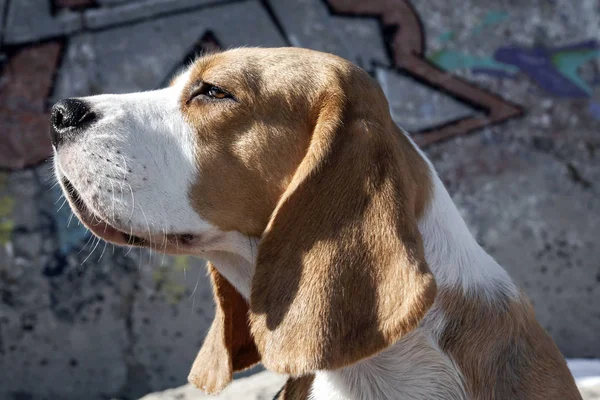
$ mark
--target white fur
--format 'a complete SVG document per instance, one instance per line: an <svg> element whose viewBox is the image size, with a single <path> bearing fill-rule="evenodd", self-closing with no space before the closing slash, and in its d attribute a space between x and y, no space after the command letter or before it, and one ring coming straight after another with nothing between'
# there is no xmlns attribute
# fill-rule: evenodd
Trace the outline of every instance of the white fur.
<svg viewBox="0 0 600 400"><path fill-rule="evenodd" d="M489 298L499 291L517 297L518 290L507 273L477 242L470 232L459 212L431 163L423 152L418 150L429 166L433 187L433 193L432 200L418 224L423 240L426 259L432 272L435 277L438 288L442 287L453 288L460 287L465 294L476 292Z"/></svg>
<svg viewBox="0 0 600 400"><path fill-rule="evenodd" d="M336 372L317 372L311 392L310 400L331 399L341 400L402 399L427 400L435 399L458 400L467 399L459 371L450 359L441 352L426 330L421 328L412 332L396 344L376 356Z"/></svg>
<svg viewBox="0 0 600 400"><path fill-rule="evenodd" d="M203 249L200 255L210 260L217 267L219 271L237 290L244 298L249 299L251 287L251 283L255 268L255 260L259 239L243 235L237 232L227 232L222 240L214 247L207 249Z"/></svg>
<svg viewBox="0 0 600 400"><path fill-rule="evenodd" d="M196 160L193 129L184 119L178 102L186 79L185 74L174 86L160 90L137 93L114 95L102 95L82 98L98 116L96 122L75 139L60 146L55 158L55 165L59 177L63 175L69 179L88 207L96 214L116 227L145 237L162 235L166 233L199 234L210 230L211 226L196 213L188 201L188 190L199 174Z"/></svg>

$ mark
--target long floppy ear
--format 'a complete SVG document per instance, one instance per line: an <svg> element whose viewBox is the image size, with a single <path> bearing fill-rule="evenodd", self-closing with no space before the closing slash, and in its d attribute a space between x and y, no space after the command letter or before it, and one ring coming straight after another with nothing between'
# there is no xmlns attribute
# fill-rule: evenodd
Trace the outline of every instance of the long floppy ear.
<svg viewBox="0 0 600 400"><path fill-rule="evenodd" d="M308 150L274 212L259 245L250 301L251 330L265 367L272 371L298 376L318 370L330 370L349 365L385 349L417 326L434 301L437 286L425 260L422 240L416 223L428 200L431 181L426 163L391 120L387 101L379 88L364 71L346 70L337 85L333 84L321 100Z"/></svg>
<svg viewBox="0 0 600 400"><path fill-rule="evenodd" d="M249 368L261 360L250 334L248 322L248 304L235 288L222 276L212 264L208 263L208 267L212 282L216 306L215 317L205 340L194 362L187 380L196 387L208 393L213 394L220 392L232 379L233 373Z"/></svg>

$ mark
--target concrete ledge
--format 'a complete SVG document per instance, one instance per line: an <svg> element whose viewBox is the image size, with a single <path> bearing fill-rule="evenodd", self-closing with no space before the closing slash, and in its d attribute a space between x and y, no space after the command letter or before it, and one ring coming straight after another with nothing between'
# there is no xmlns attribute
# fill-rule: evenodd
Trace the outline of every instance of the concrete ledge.
<svg viewBox="0 0 600 400"><path fill-rule="evenodd" d="M265 371L246 378L237 379L228 386L223 392L216 396L207 395L189 384L181 387L147 395L139 400L207 400L211 399L228 400L237 400L241 399L250 400L271 400L284 384L287 377L270 372Z"/></svg>
<svg viewBox="0 0 600 400"><path fill-rule="evenodd" d="M241 399L250 400L271 400L285 382L286 377L268 371L264 371L247 378L237 379L220 394L216 396L206 395L190 385L151 394L144 396L141 400L235 400ZM571 359L568 363L575 378L584 400L600 400L600 360Z"/></svg>

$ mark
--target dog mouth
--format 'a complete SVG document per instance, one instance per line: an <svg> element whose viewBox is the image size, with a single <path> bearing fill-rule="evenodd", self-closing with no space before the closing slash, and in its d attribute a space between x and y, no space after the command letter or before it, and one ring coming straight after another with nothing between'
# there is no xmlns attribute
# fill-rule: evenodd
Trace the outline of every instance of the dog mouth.
<svg viewBox="0 0 600 400"><path fill-rule="evenodd" d="M64 176L60 178L66 196L73 211L85 226L97 236L107 241L115 244L142 247L151 247L150 241L146 238L139 236L116 227L108 221L92 211L86 204L76 189L70 181Z"/></svg>

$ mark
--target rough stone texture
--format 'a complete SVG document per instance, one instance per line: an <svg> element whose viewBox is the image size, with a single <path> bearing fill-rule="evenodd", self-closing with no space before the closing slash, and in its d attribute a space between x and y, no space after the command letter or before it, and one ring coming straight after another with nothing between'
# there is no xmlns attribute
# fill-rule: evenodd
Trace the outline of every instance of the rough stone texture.
<svg viewBox="0 0 600 400"><path fill-rule="evenodd" d="M66 10L61 10L55 16L51 15L50 5L50 1L46 0L14 0L9 2L6 25L4 31L4 42L7 44L19 44L32 41L39 40L71 33L81 29L81 19L79 14Z"/></svg>
<svg viewBox="0 0 600 400"><path fill-rule="evenodd" d="M87 28L102 28L140 20L166 13L180 12L189 9L196 8L200 5L211 4L218 4L220 0L149 0L143 1L128 2L113 8L102 8L90 10L85 12L84 23Z"/></svg>
<svg viewBox="0 0 600 400"><path fill-rule="evenodd" d="M534 143L509 142L504 129L502 133L490 132L489 139L470 137L431 150L429 154L439 173L449 187L454 199L479 242L501 263L534 303L539 320L551 334L567 356L597 357L599 351L597 338L600 327L600 313L595 305L600 295L598 259L600 255L594 243L598 227L595 217L600 211L595 187L589 188L571 176L577 163L585 160L586 167L598 171L598 158L589 159L578 148L581 144L570 135L565 135L559 146L565 151L570 148L574 158L559 159L537 148ZM599 179L590 172L585 178L597 183ZM520 130L517 122L509 125L516 132ZM573 198L577 198L577 206L573 205Z"/></svg>
<svg viewBox="0 0 600 400"><path fill-rule="evenodd" d="M0 0L0 10L8 10L0 59L0 169L14 171L0 174L0 399L133 399L149 392L182 385L212 317L213 303L202 260L173 258L137 251L126 252L94 241L74 220L53 183L49 165L31 166L48 154L46 107L59 98L109 92L148 90L165 84L179 66L203 48L207 37L224 47L248 45L277 46L292 44L333 52L361 64L379 80L388 97L395 120L406 128L418 131L474 114L488 126L491 119L476 98L459 96L442 83L418 76L420 68L430 66L448 71L443 78L478 86L523 106L525 117L473 132L460 128L450 135L466 135L432 143L426 150L479 242L499 260L534 302L537 315L568 357L600 357L600 312L596 304L600 294L600 254L593 240L600 236L600 44L600 11L596 0L536 2L464 0L461 4L439 0L328 0L329 6L319 0L226 1L182 0L97 0L95 8L68 10L57 6L81 0L56 0L54 11L47 0ZM268 375L260 375L249 387L242 383L223 396L266 398L261 385L270 386ZM388 26L396 22L407 23L405 7L413 5L424 27L423 37L412 36L419 26ZM419 56L423 64L410 65L406 51L425 37L427 50ZM65 43L61 64L57 43ZM591 396L596 386L582 387ZM431 131L414 137L427 138Z"/></svg>
<svg viewBox="0 0 600 400"><path fill-rule="evenodd" d="M414 80L388 69L377 68L376 76L384 92L389 99L391 113L394 121L410 132L421 130L431 126L440 125L448 121L456 120L481 113L474 109L439 91L418 83ZM406 97L397 95L401 93L407 94L411 100L406 102Z"/></svg>
<svg viewBox="0 0 600 400"><path fill-rule="evenodd" d="M105 92L118 93L151 89L164 85L169 73L183 62L185 57L194 47L197 41L208 31L212 32L218 39L222 46L231 47L244 45L263 46L280 46L284 43L265 11L257 2L244 2L174 15L146 22L93 33L86 33L72 37L67 50L63 67L59 74L54 95L55 101L63 97ZM241 37L231 26L237 26L242 32L248 32L248 36Z"/></svg>
<svg viewBox="0 0 600 400"><path fill-rule="evenodd" d="M0 296L2 304L0 310L0 398L65 399L81 398L85 394L91 398L136 398L151 390L181 383L212 318L209 283L203 277L206 272L201 260L164 257L144 252L115 249L81 234L74 220L70 227L82 236L75 246L62 250L56 233L59 224L68 224L68 219L55 220L54 216L62 201L57 202L47 165L3 176L0 194L0 229L13 225L9 240L0 234ZM190 351L172 351L173 346ZM180 326L192 320L192 326Z"/></svg>
<svg viewBox="0 0 600 400"><path fill-rule="evenodd" d="M285 28L290 44L294 46L307 47L317 50L333 53L350 60L368 70L372 69L374 63L379 63L385 65L389 64L379 27L375 20L352 18L343 18L330 15L324 2L319 0L283 0L269 2L279 21Z"/></svg>
<svg viewBox="0 0 600 400"><path fill-rule="evenodd" d="M189 384L175 389L171 389L163 392L150 394L139 400L208 400L212 399L227 400L237 400L241 399L248 400L272 400L285 383L287 377L266 371L257 374L251 377L237 379L230 384L223 392L216 396L207 395Z"/></svg>

